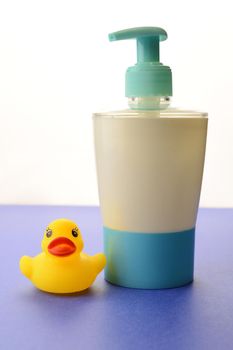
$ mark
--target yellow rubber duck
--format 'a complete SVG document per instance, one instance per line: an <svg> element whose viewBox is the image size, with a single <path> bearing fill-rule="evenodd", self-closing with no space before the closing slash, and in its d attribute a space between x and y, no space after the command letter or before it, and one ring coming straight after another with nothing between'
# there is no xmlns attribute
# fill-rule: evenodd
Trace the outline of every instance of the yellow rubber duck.
<svg viewBox="0 0 233 350"><path fill-rule="evenodd" d="M44 291L54 293L72 293L84 290L91 286L94 281L106 264L106 259L104 254L100 253L93 256L89 256L81 251L84 244L80 230L75 222L65 219L58 219L49 224L45 231L42 243L42 253L34 257L24 256L20 259L20 269L23 274L32 281L37 288Z"/></svg>

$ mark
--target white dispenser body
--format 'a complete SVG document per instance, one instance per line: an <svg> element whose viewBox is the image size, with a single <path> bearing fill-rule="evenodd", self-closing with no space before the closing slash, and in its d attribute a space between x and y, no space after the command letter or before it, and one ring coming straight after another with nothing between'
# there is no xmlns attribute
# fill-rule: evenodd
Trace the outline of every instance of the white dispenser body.
<svg viewBox="0 0 233 350"><path fill-rule="evenodd" d="M179 118L177 110L173 117L170 111L167 116L165 111L144 112L132 112L125 116L121 113L109 114L95 114L94 119L94 126L96 157L100 202L104 225L108 227L120 230L138 232L169 232L185 230L195 226L196 217L199 201L204 163L207 127L207 119L204 114L198 114L183 116L183 113Z"/></svg>

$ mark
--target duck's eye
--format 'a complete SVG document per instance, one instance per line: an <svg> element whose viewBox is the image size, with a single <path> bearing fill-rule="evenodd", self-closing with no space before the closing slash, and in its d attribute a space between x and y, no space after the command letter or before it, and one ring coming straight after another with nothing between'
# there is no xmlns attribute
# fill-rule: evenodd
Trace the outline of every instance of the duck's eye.
<svg viewBox="0 0 233 350"><path fill-rule="evenodd" d="M46 235L48 239L49 238L52 236L52 229L51 231L50 229L46 231Z"/></svg>
<svg viewBox="0 0 233 350"><path fill-rule="evenodd" d="M72 231L72 235L75 237L79 236L78 235L77 229L73 229Z"/></svg>

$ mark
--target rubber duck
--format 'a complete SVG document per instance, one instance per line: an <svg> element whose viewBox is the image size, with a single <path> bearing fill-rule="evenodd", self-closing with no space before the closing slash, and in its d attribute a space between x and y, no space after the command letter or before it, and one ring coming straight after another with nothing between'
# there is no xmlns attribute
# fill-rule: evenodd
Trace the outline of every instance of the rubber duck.
<svg viewBox="0 0 233 350"><path fill-rule="evenodd" d="M100 253L93 256L89 256L82 251L84 245L81 232L76 223L67 219L57 219L49 224L45 231L41 246L43 252L34 257L24 256L20 259L20 270L37 288L43 291L54 293L71 293L83 291L90 287L98 275L106 264L106 259L104 254Z"/></svg>

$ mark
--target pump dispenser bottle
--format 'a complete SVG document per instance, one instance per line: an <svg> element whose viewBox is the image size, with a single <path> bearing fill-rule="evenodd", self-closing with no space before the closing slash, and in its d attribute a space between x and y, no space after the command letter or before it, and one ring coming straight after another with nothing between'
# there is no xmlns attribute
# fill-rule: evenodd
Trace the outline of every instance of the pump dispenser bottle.
<svg viewBox="0 0 233 350"><path fill-rule="evenodd" d="M109 34L110 41L130 39L137 39L137 64L127 69L126 76L125 94L128 99L129 109L93 114L96 159L99 195L104 228L104 246L107 262L105 277L110 283L133 288L156 289L178 287L193 281L195 229L203 173L207 128L207 114L188 110L182 110L170 107L170 98L172 94L172 70L159 62L159 43L168 37L164 29L153 27L142 27L129 29Z"/></svg>

